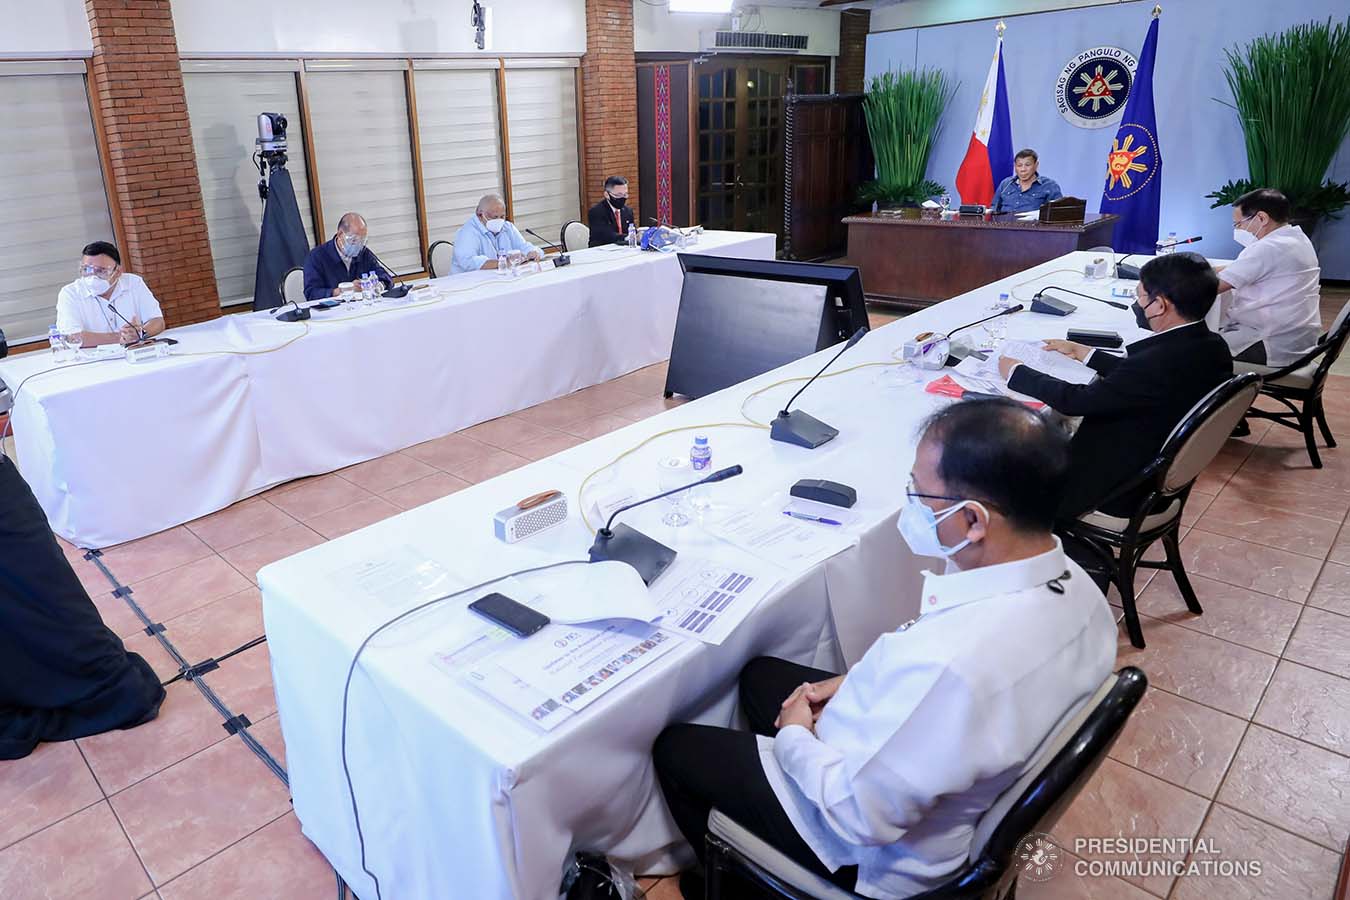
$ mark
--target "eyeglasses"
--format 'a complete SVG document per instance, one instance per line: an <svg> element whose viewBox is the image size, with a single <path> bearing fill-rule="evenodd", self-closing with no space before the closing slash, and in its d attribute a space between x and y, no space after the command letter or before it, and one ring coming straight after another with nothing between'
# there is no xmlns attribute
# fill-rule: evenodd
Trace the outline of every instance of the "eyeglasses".
<svg viewBox="0 0 1350 900"><path fill-rule="evenodd" d="M947 495L938 495L916 492L914 482L911 476L906 487L906 495L909 497L931 499L947 500L955 502L959 502L968 499L965 498Z"/></svg>
<svg viewBox="0 0 1350 900"><path fill-rule="evenodd" d="M86 276L93 276L106 277L112 274L116 271L117 266L105 267L86 265L82 265L79 269L80 274Z"/></svg>

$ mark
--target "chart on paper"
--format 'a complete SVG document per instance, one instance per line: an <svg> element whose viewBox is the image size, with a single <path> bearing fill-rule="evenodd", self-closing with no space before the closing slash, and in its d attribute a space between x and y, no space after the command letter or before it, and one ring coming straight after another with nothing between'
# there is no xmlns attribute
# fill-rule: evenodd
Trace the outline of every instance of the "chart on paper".
<svg viewBox="0 0 1350 900"><path fill-rule="evenodd" d="M778 582L777 576L768 574L768 567L738 563L734 566L681 556L663 576L654 592L656 605L663 611L661 622L663 627L705 643L720 644L745 618Z"/></svg>

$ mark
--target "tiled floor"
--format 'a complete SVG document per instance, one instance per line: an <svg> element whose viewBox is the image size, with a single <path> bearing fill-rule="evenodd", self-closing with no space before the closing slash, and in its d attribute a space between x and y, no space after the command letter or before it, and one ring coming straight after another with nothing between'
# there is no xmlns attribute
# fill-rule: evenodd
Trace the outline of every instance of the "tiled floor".
<svg viewBox="0 0 1350 900"><path fill-rule="evenodd" d="M1100 860L1073 844L1079 836L1205 837L1222 860L1261 860L1261 878L1113 878L1076 875L1072 867L1047 883L1021 885L1024 898L1330 898L1350 824L1350 447L1324 453L1325 470L1311 470L1297 435L1260 424L1248 439L1229 442L1193 494L1182 548L1206 615L1188 615L1168 576L1141 576L1140 606L1149 647L1139 652L1122 639L1118 662L1143 667L1153 686L1109 760L1053 832L1069 851ZM238 737L231 737L197 689L181 681L171 685L159 719L140 728L41 748L27 760L0 764L0 898L37 898L332 898L336 880L323 858L302 836L283 786ZM558 400L341 471L282 486L199 521L105 552L104 563L191 662L220 656L262 634L260 596L252 580L262 565L663 410L664 366L656 366ZM250 733L284 765L265 643L231 657L203 679L233 712L250 718ZM170 656L147 635L99 569L71 547L69 557L111 627L168 678L176 671ZM1332 430L1350 440L1350 377L1336 376L1326 398ZM648 882L653 899L679 900L676 879Z"/></svg>

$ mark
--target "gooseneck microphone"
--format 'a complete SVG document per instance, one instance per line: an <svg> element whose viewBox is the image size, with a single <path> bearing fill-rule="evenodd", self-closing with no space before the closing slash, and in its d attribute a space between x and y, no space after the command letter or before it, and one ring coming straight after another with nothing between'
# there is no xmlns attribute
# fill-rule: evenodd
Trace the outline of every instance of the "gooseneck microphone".
<svg viewBox="0 0 1350 900"><path fill-rule="evenodd" d="M562 247L552 242L527 227L525 232L535 237L544 243L548 247L557 250L559 254L554 261L555 267L561 267L570 264L570 258Z"/></svg>
<svg viewBox="0 0 1350 900"><path fill-rule="evenodd" d="M811 449L815 448L833 439L839 434L838 430L800 410L789 412L789 408L808 387L816 380L841 356L860 341L868 331L868 326L861 326L849 339L843 348L833 357L795 393L779 412L771 424L770 435L772 439Z"/></svg>
<svg viewBox="0 0 1350 900"><path fill-rule="evenodd" d="M1125 304L1055 285L1047 285L1039 290L1033 298L1033 302L1037 300L1041 300L1044 293L1049 290L1054 290L1093 300L1123 310L1128 310L1129 306Z"/></svg>
<svg viewBox="0 0 1350 900"><path fill-rule="evenodd" d="M391 284L390 290L386 291L386 296L392 299L397 299L406 296L409 288L405 285L394 283L397 277L396 273L386 265L371 248L366 247L377 264L389 275Z"/></svg>
<svg viewBox="0 0 1350 900"><path fill-rule="evenodd" d="M110 312L125 324L137 332L137 341L132 346L137 346L156 343L165 343L171 345L177 345L177 340L169 338L152 338L148 337L143 326L137 327L118 311L112 301L108 301L107 306Z"/></svg>
<svg viewBox="0 0 1350 900"><path fill-rule="evenodd" d="M677 552L624 523L612 528L614 519L623 512L695 487L728 479L742 474L742 466L734 465L712 473L701 479L618 508L611 514L604 527L597 531L595 540L589 552L590 562L619 561L631 565L648 585L667 569L677 556Z"/></svg>

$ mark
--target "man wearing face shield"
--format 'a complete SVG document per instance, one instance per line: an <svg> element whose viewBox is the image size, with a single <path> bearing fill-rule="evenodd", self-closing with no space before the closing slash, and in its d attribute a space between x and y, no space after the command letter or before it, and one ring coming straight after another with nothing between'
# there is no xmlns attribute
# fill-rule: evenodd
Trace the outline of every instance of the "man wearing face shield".
<svg viewBox="0 0 1350 900"><path fill-rule="evenodd" d="M632 209L627 206L628 192L628 182L624 177L615 175L607 178L604 184L604 198L588 211L589 246L593 247L614 244L624 244L629 228L634 225L634 217Z"/></svg>
<svg viewBox="0 0 1350 900"><path fill-rule="evenodd" d="M1051 533L1067 461L1067 439L1059 427L1014 401L1002 398L954 403L931 417L919 441L898 528L911 553L948 562L949 574L925 573L915 619L878 639L845 676L766 656L751 661L740 673L740 705L754 734L702 725L670 725L657 739L653 752L658 779L675 822L702 860L709 811L714 806L805 868L865 897L906 897L931 889L966 864L976 823L1030 763L1043 740L1067 713L1082 706L1113 668L1117 641L1113 615L1100 592ZM680 878L684 897L701 896L700 874L695 869ZM877 603L904 602L879 596Z"/></svg>
<svg viewBox="0 0 1350 900"><path fill-rule="evenodd" d="M1243 248L1234 262L1217 268L1220 275L1221 313L1219 331L1238 362L1277 368L1292 363L1315 346L1321 332L1320 303L1320 266L1314 246L1299 226L1289 224L1290 203L1281 192L1271 189L1258 189L1241 196L1232 208L1234 238Z"/></svg>
<svg viewBox="0 0 1350 900"><path fill-rule="evenodd" d="M368 234L367 224L362 216L349 211L341 217L335 237L310 251L304 262L304 295L307 300L320 300L339 295L341 291L339 285L344 282L351 282L372 271L388 289L393 287L392 274L386 271L366 245Z"/></svg>
<svg viewBox="0 0 1350 900"><path fill-rule="evenodd" d="M1083 418L1071 442L1069 470L1060 513L1070 518L1098 508L1099 502L1153 460L1171 432L1195 403L1234 373L1228 345L1208 328L1203 320L1216 298L1219 277L1203 257L1189 252L1155 257L1142 267L1133 310L1138 326L1153 333L1145 339L1129 344L1123 357L1064 340L1045 341L1045 347L1086 363L1100 376L1085 385L1070 384L1007 357L1000 358L999 369L1011 389L1043 401L1064 416ZM1100 508L1112 516L1131 516L1150 487L1143 485Z"/></svg>
<svg viewBox="0 0 1350 900"><path fill-rule="evenodd" d="M141 334L151 338L165 330L165 322L159 304L141 277L123 270L119 251L112 243L96 241L83 247L78 279L60 290L57 303L57 325L62 334L81 332L84 347L116 343L131 344L141 340Z"/></svg>
<svg viewBox="0 0 1350 900"><path fill-rule="evenodd" d="M523 238L514 225L505 218L506 208L501 196L489 194L480 198L474 215L456 233L451 273L458 273L498 268L498 257L513 251L518 251L533 259L543 259L543 252Z"/></svg>

